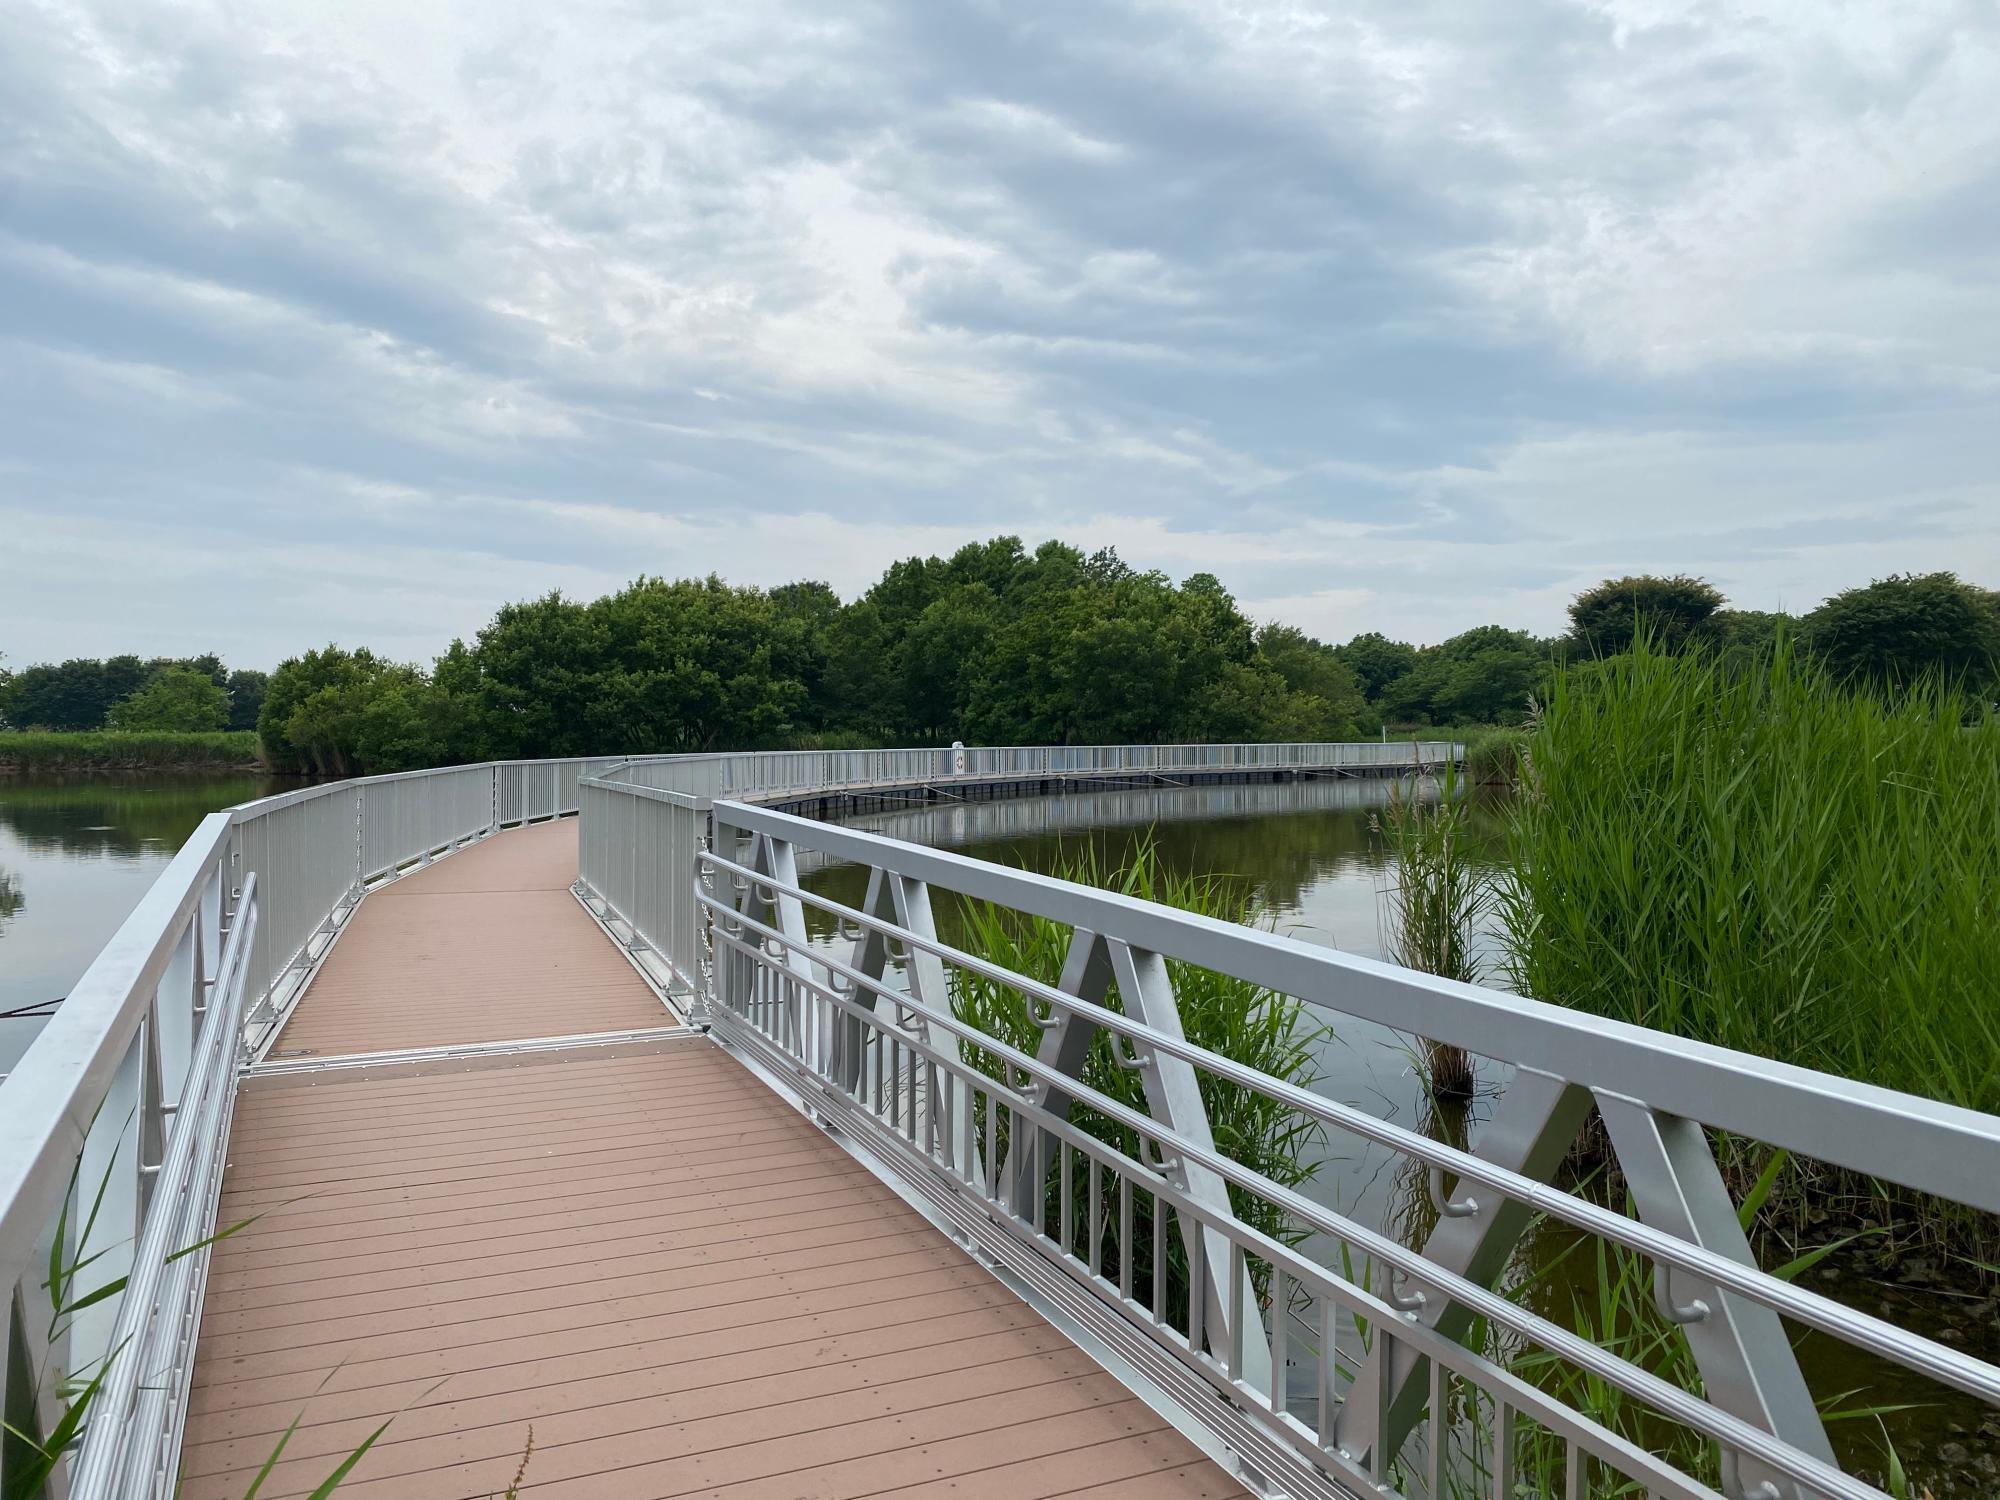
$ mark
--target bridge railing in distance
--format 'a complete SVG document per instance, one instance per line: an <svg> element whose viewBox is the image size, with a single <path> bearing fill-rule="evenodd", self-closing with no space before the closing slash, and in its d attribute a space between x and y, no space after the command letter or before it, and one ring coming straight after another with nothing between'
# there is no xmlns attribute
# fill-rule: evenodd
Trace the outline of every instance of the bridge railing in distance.
<svg viewBox="0 0 2000 1500"><path fill-rule="evenodd" d="M705 840L708 807L725 796L765 802L858 791L931 791L949 796L953 783L1076 778L1165 778L1186 774L1429 770L1462 760L1464 746L1453 742L1346 743L913 748L761 752L649 757L589 769L581 779L580 892L624 941L642 941L670 968L674 988L698 996L703 992L698 977L706 958L695 906L684 878ZM663 879L660 859L679 874Z"/></svg>
<svg viewBox="0 0 2000 1500"><path fill-rule="evenodd" d="M2000 1119L1328 950L1080 885L727 801L690 882L711 923L714 1031L800 1100L1185 1427L1208 1434L1285 1494L1617 1494L1769 1500L1879 1497L1874 1485L1841 1469L1793 1350L1793 1330L1809 1330L1822 1360L1836 1343L1944 1388L2000 1405L2000 1368L1760 1268L1711 1150L1711 1130L1989 1214L2000 1211ZM1201 972L1236 979L1340 1027L1349 1018L1468 1049L1506 1081L1472 1152L1186 1042L1176 990ZM1224 1086L1325 1136L1327 1149L1386 1147L1435 1218L1421 1244L1408 1245L1247 1167L1219 1148L1205 1101ZM1578 1264L1634 1277L1655 1327L1684 1340L1700 1377L1677 1382L1630 1355L1628 1331L1572 1326L1504 1288L1521 1236L1537 1223L1578 1242ZM1015 973L949 942L939 913L956 902L981 903L1018 930L1039 921L1068 936L1060 980ZM1561 1185L1563 1162L1593 1116L1634 1205L1628 1216ZM1028 1036L980 1031L954 1003L968 984L1022 997ZM807 852L867 870L867 896L854 908L803 888L796 869ZM1142 1111L1082 1082L1082 1062L1100 1035L1144 1082Z"/></svg>

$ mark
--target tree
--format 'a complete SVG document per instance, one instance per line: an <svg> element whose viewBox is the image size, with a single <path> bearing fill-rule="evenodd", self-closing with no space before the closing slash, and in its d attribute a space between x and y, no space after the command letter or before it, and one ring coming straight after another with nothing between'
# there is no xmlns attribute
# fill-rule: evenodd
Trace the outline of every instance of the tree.
<svg viewBox="0 0 2000 1500"><path fill-rule="evenodd" d="M189 732L216 731L228 726L230 705L227 692L206 672L192 667L170 667L157 673L143 686L110 709L106 721L109 728L122 731Z"/></svg>
<svg viewBox="0 0 2000 1500"><path fill-rule="evenodd" d="M1637 631L1643 624L1656 644L1667 650L1680 650L1695 638L1700 626L1726 602L1723 595L1705 580L1685 575L1638 575L1608 580L1577 595L1569 607L1572 646L1588 654L1610 656L1628 650Z"/></svg>
<svg viewBox="0 0 2000 1500"><path fill-rule="evenodd" d="M349 651L332 644L282 662L271 676L257 727L267 760L273 767L338 775L374 768L364 758L362 723L374 700L387 693L407 691L424 676L416 667L388 662L364 648Z"/></svg>
<svg viewBox="0 0 2000 1500"><path fill-rule="evenodd" d="M226 684L230 704L227 728L233 731L243 731L256 729L269 682L269 674L252 669L238 669L228 674Z"/></svg>
<svg viewBox="0 0 2000 1500"><path fill-rule="evenodd" d="M1379 704L1388 686L1415 669L1418 657L1417 649L1409 643L1391 640L1376 631L1357 635L1344 645L1335 649L1335 655L1355 673L1368 703Z"/></svg>
<svg viewBox="0 0 2000 1500"><path fill-rule="evenodd" d="M1990 690L2000 678L2000 609L1994 594L1961 581L1953 572L1923 575L1896 575L1831 596L1807 616L1802 624L1807 645L1837 676L1883 688L1905 686L1934 673L1977 692Z"/></svg>
<svg viewBox="0 0 2000 1500"><path fill-rule="evenodd" d="M1531 698L1548 669L1549 647L1528 634L1495 626L1480 626L1420 652L1416 668L1387 686L1379 705L1387 718L1403 724L1520 723L1526 716Z"/></svg>
<svg viewBox="0 0 2000 1500"><path fill-rule="evenodd" d="M1292 693L1319 699L1324 706L1324 725L1338 729L1325 738L1352 738L1368 707L1359 677L1335 649L1292 626L1268 623L1257 632L1256 642L1259 658L1282 677Z"/></svg>

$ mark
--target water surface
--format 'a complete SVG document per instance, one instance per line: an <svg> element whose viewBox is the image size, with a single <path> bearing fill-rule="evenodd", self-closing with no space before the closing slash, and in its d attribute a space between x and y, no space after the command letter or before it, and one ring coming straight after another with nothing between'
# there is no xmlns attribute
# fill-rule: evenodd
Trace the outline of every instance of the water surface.
<svg viewBox="0 0 2000 1500"><path fill-rule="evenodd" d="M0 1074L10 1070L44 1022L46 1009L64 995L207 814L274 790L273 779L246 774L194 777L100 774L16 779L0 777L0 1012L29 1012L0 1018Z"/></svg>

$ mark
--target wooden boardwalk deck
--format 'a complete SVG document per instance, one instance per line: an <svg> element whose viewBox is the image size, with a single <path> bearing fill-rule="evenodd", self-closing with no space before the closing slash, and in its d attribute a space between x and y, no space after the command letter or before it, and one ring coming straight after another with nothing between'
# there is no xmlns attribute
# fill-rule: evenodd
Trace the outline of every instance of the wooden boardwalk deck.
<svg viewBox="0 0 2000 1500"><path fill-rule="evenodd" d="M272 1058L363 1053L670 1025L674 1018L569 892L577 876L577 823L571 819L530 826L490 838L400 879L363 901L271 1051Z"/></svg>
<svg viewBox="0 0 2000 1500"><path fill-rule="evenodd" d="M263 1496L307 1494L382 1421L391 1426L339 1490L341 1500L465 1500L504 1493L533 1435L524 1496L574 1497L1233 1496L1245 1493L1185 1440L717 1045L692 1033L552 1051L253 1078L238 1104L220 1219L261 1218L214 1250L183 1457L186 1500L239 1498L291 1420L302 1419ZM369 896L286 1030L346 1053L516 1035L538 992L562 996L563 1032L630 1029L629 966L570 902L611 965L584 969L567 942L504 935L478 903L518 897L502 872L561 877L560 826L505 835ZM396 969L376 949L417 942L427 954L469 952L484 940L511 943L501 1022L447 959ZM489 938L439 932L465 919Z"/></svg>

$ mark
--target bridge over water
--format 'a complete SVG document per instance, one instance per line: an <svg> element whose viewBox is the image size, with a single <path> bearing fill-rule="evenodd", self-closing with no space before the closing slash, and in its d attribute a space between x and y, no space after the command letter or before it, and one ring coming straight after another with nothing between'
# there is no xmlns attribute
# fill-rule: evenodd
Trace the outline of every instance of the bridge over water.
<svg viewBox="0 0 2000 1500"><path fill-rule="evenodd" d="M1812 1400L1812 1351L1839 1343L2000 1406L2000 1369L1759 1268L1709 1144L1717 1130L1988 1212L2000 1212L2000 1120L1447 981L797 815L900 800L946 801L1057 788L1392 774L1454 758L1453 745L1290 745L917 750L501 763L311 787L207 819L0 1089L0 1266L9 1295L5 1412L54 1451L48 1474L21 1437L0 1450L9 1496L306 1496L373 1435L339 1495L473 1498L505 1491L533 1437L525 1493L538 1496L1577 1495L1857 1497L1880 1492L1842 1469ZM1176 995L1214 974L1499 1060L1508 1080L1471 1153L1189 1044ZM1506 1293L1511 1252L1539 1216L1645 1269L1662 1318L1683 1329L1701 1381L1676 1386ZM1394 1150L1435 1202L1435 1229L1409 1247L1255 1173L1225 1148L1249 1108ZM1057 927L1068 955L1055 984L1004 969L941 936L938 911L966 899ZM1560 1163L1591 1115L1600 1118L1637 1210L1616 1214L1554 1184ZM1709 1441L1718 1472L1688 1473L1600 1422L1609 1392ZM1024 997L1026 1033L1001 1039L973 1029L951 1003L968 981ZM866 898L850 909L801 884L800 866L832 859L867 870ZM1140 1086L1120 1100L1081 1081L1083 1058L1103 1034Z"/></svg>

